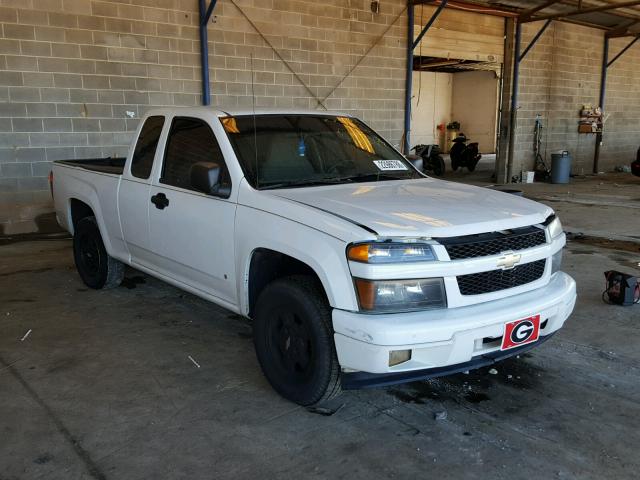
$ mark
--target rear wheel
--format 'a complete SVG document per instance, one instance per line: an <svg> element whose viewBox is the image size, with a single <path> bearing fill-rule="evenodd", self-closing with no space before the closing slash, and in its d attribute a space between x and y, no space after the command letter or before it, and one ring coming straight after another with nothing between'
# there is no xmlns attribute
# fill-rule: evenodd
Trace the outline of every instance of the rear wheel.
<svg viewBox="0 0 640 480"><path fill-rule="evenodd" d="M265 375L275 390L286 399L304 406L316 405L328 400L340 393L340 369L335 350L331 320L331 309L317 281L307 276L294 276L277 280L267 286L260 295L256 304L253 329L254 343L258 360Z"/></svg>
<svg viewBox="0 0 640 480"><path fill-rule="evenodd" d="M95 289L106 289L116 287L120 284L124 276L124 264L109 256L106 251L95 217L90 216L81 219L74 228L73 247L75 264L81 278L88 287Z"/></svg>
<svg viewBox="0 0 640 480"><path fill-rule="evenodd" d="M471 173L474 171L480 159L480 155L475 155L477 156L469 156L467 167Z"/></svg>

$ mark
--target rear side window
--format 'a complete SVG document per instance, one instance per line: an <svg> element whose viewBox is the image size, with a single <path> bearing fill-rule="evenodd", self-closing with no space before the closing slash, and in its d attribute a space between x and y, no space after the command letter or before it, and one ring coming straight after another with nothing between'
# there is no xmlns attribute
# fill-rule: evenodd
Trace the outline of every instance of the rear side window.
<svg viewBox="0 0 640 480"><path fill-rule="evenodd" d="M213 132L208 124L201 120L193 118L176 117L172 123L168 139L160 183L187 189L196 190L191 187L190 174L192 165L199 162L210 162L217 163L221 168L221 185L230 185L230 180L222 152Z"/></svg>
<svg viewBox="0 0 640 480"><path fill-rule="evenodd" d="M152 169L154 158L156 150L165 120L164 116L151 116L145 122L139 136L133 156L131 166L131 172L133 176L143 179L148 179Z"/></svg>

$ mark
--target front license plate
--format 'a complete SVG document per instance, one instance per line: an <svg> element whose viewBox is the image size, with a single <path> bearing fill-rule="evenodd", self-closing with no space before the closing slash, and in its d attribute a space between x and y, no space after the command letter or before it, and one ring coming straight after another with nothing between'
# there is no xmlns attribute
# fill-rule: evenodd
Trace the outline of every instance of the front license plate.
<svg viewBox="0 0 640 480"><path fill-rule="evenodd" d="M505 350L520 346L537 341L539 337L540 325L540 314L508 323L505 326L502 342L501 350Z"/></svg>

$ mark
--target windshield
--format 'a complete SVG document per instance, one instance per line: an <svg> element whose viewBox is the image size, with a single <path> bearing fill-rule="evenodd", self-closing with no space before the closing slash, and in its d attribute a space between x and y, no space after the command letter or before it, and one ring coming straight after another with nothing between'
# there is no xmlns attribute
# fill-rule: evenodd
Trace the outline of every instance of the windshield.
<svg viewBox="0 0 640 480"><path fill-rule="evenodd" d="M223 117L221 121L248 180L253 187L262 189L347 183L362 181L378 181L423 178L407 161L378 135L357 119L346 117L303 115L244 115L233 117Z"/></svg>

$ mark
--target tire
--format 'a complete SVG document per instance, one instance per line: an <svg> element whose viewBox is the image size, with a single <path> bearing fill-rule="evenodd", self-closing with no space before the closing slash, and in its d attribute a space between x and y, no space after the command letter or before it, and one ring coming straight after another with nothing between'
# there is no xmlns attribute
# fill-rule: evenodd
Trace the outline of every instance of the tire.
<svg viewBox="0 0 640 480"><path fill-rule="evenodd" d="M465 146L458 143L454 143L451 148L449 154L450 152L450 157L453 171L457 171L458 168L462 166L463 157L462 154L464 150Z"/></svg>
<svg viewBox="0 0 640 480"><path fill-rule="evenodd" d="M256 304L253 326L253 335L256 354L264 374L274 389L283 397L302 406L311 406L320 404L340 394L340 367L336 355L331 318L331 309L317 281L309 276L293 276L277 280L266 286L260 295Z"/></svg>
<svg viewBox="0 0 640 480"><path fill-rule="evenodd" d="M119 286L124 276L125 268L124 264L111 257L107 253L103 243L98 225L94 216L90 216L81 219L75 226L73 240L73 248L75 264L78 272L85 285L93 289L107 289Z"/></svg>
<svg viewBox="0 0 640 480"><path fill-rule="evenodd" d="M450 155L452 169L455 173L459 167L457 156L458 155Z"/></svg>
<svg viewBox="0 0 640 480"><path fill-rule="evenodd" d="M432 162L434 174L437 176L441 176L444 175L445 171L445 163L443 159L439 154Z"/></svg>
<svg viewBox="0 0 640 480"><path fill-rule="evenodd" d="M474 171L480 159L480 155L479 155L475 157L472 157L469 159L468 166L469 171L472 172Z"/></svg>

